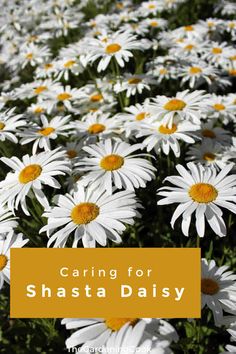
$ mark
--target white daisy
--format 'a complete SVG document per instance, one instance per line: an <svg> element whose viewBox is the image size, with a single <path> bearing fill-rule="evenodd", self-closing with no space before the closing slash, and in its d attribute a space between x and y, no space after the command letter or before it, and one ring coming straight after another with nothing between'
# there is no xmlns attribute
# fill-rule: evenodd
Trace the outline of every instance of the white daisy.
<svg viewBox="0 0 236 354"><path fill-rule="evenodd" d="M222 325L224 311L232 314L236 314L236 275L234 275L232 271L228 271L228 266L217 267L214 259L208 262L206 259L202 259L201 291L202 295L202 309L206 306L212 310L214 318L215 324L218 326Z"/></svg>
<svg viewBox="0 0 236 354"><path fill-rule="evenodd" d="M72 73L77 76L78 75L84 71L84 68L80 62L80 61L78 58L74 57L72 58L64 58L55 63L55 69L57 80L61 80L61 78L64 78L67 82L69 78L69 74Z"/></svg>
<svg viewBox="0 0 236 354"><path fill-rule="evenodd" d="M77 329L66 341L66 346L68 349L80 345L82 345L79 350L83 353L87 347L91 349L96 348L100 348L108 343L110 337L110 342L112 348L114 343L121 337L128 334L130 341L130 346L133 340L134 342L138 341L143 334L147 323L151 321L151 319L133 318L86 318L82 319L78 318L66 318L61 321L66 327L68 329ZM132 338L129 328L136 328L132 333ZM116 346L113 348L116 349Z"/></svg>
<svg viewBox="0 0 236 354"><path fill-rule="evenodd" d="M108 194L112 194L112 185L119 189L123 188L132 191L136 188L145 187L147 182L155 177L154 171L157 171L148 160L142 158L142 154L133 155L134 152L143 148L142 144L137 144L131 145L125 142L117 141L113 143L109 138L103 142L98 143L90 146L86 146L82 149L87 152L90 156L82 159L76 164L78 171L88 172L82 179L85 185L92 183L93 187L102 190L106 190Z"/></svg>
<svg viewBox="0 0 236 354"><path fill-rule="evenodd" d="M27 209L26 202L26 195L32 196L32 192L41 205L45 208L49 207L48 201L42 189L42 185L47 185L54 188L60 188L60 185L53 176L64 175L70 171L67 161L63 160L64 156L64 152L57 149L47 152L43 152L37 155L30 156L25 154L21 160L15 156L10 158L2 157L0 160L10 167L15 172L9 172L4 180L0 182L0 200L3 205L7 204L10 210L18 209L19 204L20 204L25 214L30 215Z"/></svg>
<svg viewBox="0 0 236 354"><path fill-rule="evenodd" d="M72 123L74 127L81 135L81 136L89 138L90 141L97 141L97 138L105 138L111 136L120 132L121 126L119 120L115 117L111 117L109 113L95 112L94 113L90 113L83 117L82 120L77 120Z"/></svg>
<svg viewBox="0 0 236 354"><path fill-rule="evenodd" d="M229 163L229 159L233 157L231 155L228 149L227 151L222 145L216 143L210 139L211 140L207 139L203 140L202 144L198 144L190 147L186 155L187 155L186 161L193 161L197 163L201 163L203 165L211 167L213 166L214 167L218 170L223 168Z"/></svg>
<svg viewBox="0 0 236 354"><path fill-rule="evenodd" d="M82 239L83 247L95 247L96 242L105 247L108 239L119 244L122 240L120 235L126 228L124 224L134 224L133 218L137 215L136 209L137 205L135 194L129 191L121 191L116 193L111 196L107 193L90 187L86 188L78 181L77 188L73 195L60 195L55 198L56 207L52 207L49 212L45 212L43 216L48 218L48 224L43 227L40 232L46 231L49 237L55 229L60 228L57 232L53 233L48 242L49 247L53 242L55 247L64 247L71 233L74 233L73 247L77 247L78 242Z"/></svg>
<svg viewBox="0 0 236 354"><path fill-rule="evenodd" d="M213 77L217 78L218 71L216 68L204 62L195 62L197 63L192 63L180 68L179 76L182 77L181 83L182 85L186 83L187 82L189 82L189 86L190 88L194 88L195 86L199 86L203 84L205 81L209 85L211 85Z"/></svg>
<svg viewBox="0 0 236 354"><path fill-rule="evenodd" d="M141 94L144 89L149 90L151 89L150 84L154 84L155 82L152 77L145 75L129 75L127 74L126 76L117 82L114 86L114 92L118 93L126 91L126 96L129 97L134 95L137 93Z"/></svg>
<svg viewBox="0 0 236 354"><path fill-rule="evenodd" d="M18 139L17 140L16 133L18 132L18 128L26 125L26 121L23 119L23 115L21 114L15 114L15 108L0 112L0 141L5 141L5 139L9 140L15 143L17 143Z"/></svg>
<svg viewBox="0 0 236 354"><path fill-rule="evenodd" d="M60 104L64 106L67 110L71 111L72 109L72 105L75 100L80 100L78 99L84 98L85 95L83 91L83 88L78 89L76 88L71 88L71 86L67 85L64 87L60 87L56 88L53 92L48 93L48 99L50 103L50 108L48 109L48 113L51 113L52 109L57 105Z"/></svg>
<svg viewBox="0 0 236 354"><path fill-rule="evenodd" d="M67 136L72 128L70 123L71 116L67 116L63 117L59 116L53 117L49 122L46 116L41 115L40 119L41 121L41 125L33 125L28 128L23 130L19 135L22 138L20 142L23 145L28 144L34 142L32 149L32 153L36 155L38 148L43 149L47 151L51 150L51 145L50 140L55 140L59 136Z"/></svg>
<svg viewBox="0 0 236 354"><path fill-rule="evenodd" d="M195 91L190 93L189 90L185 90L185 91L177 93L175 97L171 98L164 96L158 96L154 99L152 101L149 106L150 111L153 116L158 119L161 120L163 125L171 127L173 125L173 121L175 117L185 120L189 120L196 124L200 124L200 118L203 107L205 108L204 99L208 96L204 94L204 91Z"/></svg>
<svg viewBox="0 0 236 354"><path fill-rule="evenodd" d="M211 118L209 121L201 125L201 129L197 131L196 130L196 135L200 137L203 140L211 140L216 143L224 145L230 145L232 142L232 138L229 132L226 130L218 126L215 126L215 121Z"/></svg>
<svg viewBox="0 0 236 354"><path fill-rule="evenodd" d="M131 136L131 132L136 130L137 129L137 125L143 121L145 119L150 118L150 113L148 110L147 103L144 102L143 104L137 103L136 105L128 106L130 107L125 107L125 111L121 113L118 113L115 117L123 123L123 129L126 136L127 137Z"/></svg>
<svg viewBox="0 0 236 354"><path fill-rule="evenodd" d="M137 137L146 137L142 142L146 147L149 153L153 148L158 155L161 149L167 156L171 150L174 152L175 156L180 157L180 146L179 141L183 141L187 143L191 144L195 142L194 138L191 136L193 131L198 129L199 126L192 124L191 122L185 121L182 122L175 119L172 126L164 126L163 122L151 121L145 121L136 126L137 132Z"/></svg>
<svg viewBox="0 0 236 354"><path fill-rule="evenodd" d="M141 43L137 40L136 36L132 35L129 31L121 32L123 31L116 31L111 36L106 39L91 39L88 45L88 53L89 53L85 62L93 62L100 58L101 58L97 67L98 72L105 70L108 66L112 58L115 59L119 66L124 67L126 62L128 62L133 55L131 51L135 49L141 50L143 49Z"/></svg>
<svg viewBox="0 0 236 354"><path fill-rule="evenodd" d="M20 248L24 246L29 240L27 239L23 239L23 234L15 234L13 232L7 233L4 238L5 239L0 239L0 290L3 286L5 280L9 285L10 281L10 249L13 248Z"/></svg>
<svg viewBox="0 0 236 354"><path fill-rule="evenodd" d="M215 118L219 119L219 118L223 119L223 123L227 123L231 120L235 121L235 116L236 108L231 101L226 97L228 96L218 96L214 94L211 97L205 101L207 106L206 111L205 109L204 115L208 117Z"/></svg>
<svg viewBox="0 0 236 354"><path fill-rule="evenodd" d="M173 354L169 347L170 342L159 335L159 338L157 339L148 333L149 329L149 323L145 327L144 321L139 321L136 325L132 326L127 322L119 331L119 335L117 335L117 332L112 332L103 348L102 352L107 353L111 352L123 354L127 352L131 354L138 353L145 354L149 353L154 354ZM158 322L156 323L154 319L150 324L152 325L152 323L158 327ZM148 339L145 337L150 337Z"/></svg>
<svg viewBox="0 0 236 354"><path fill-rule="evenodd" d="M31 42L28 46L24 46L22 50L19 55L20 61L23 63L21 64L23 68L29 64L32 66L35 66L42 63L47 59L49 58L50 54L49 48L46 46L38 46L32 43Z"/></svg>
<svg viewBox="0 0 236 354"><path fill-rule="evenodd" d="M180 165L175 166L180 175L167 177L165 180L176 186L174 187L163 187L159 189L158 195L166 197L158 202L158 205L162 205L176 203L180 203L173 215L171 221L171 225L173 229L176 220L182 215L182 231L185 236L188 236L192 215L194 212L196 217L196 229L199 236L203 237L205 233L205 218L214 232L221 237L226 235L226 227L222 215L221 207L225 208L233 213L236 213L236 175L227 176L235 164L232 163L223 168L217 176L216 168L207 168L191 162L187 164L189 171Z"/></svg>

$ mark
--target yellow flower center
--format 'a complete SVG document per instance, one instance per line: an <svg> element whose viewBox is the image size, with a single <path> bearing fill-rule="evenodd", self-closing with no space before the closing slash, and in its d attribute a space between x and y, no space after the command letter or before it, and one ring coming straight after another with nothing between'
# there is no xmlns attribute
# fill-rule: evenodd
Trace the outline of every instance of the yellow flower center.
<svg viewBox="0 0 236 354"><path fill-rule="evenodd" d="M128 83L132 85L133 84L137 84L141 82L142 80L142 79L135 77L130 79L129 78Z"/></svg>
<svg viewBox="0 0 236 354"><path fill-rule="evenodd" d="M2 271L5 267L7 265L8 259L4 254L0 254L0 271Z"/></svg>
<svg viewBox="0 0 236 354"><path fill-rule="evenodd" d="M186 51L191 51L194 47L195 49L195 45L191 44L186 45L184 48Z"/></svg>
<svg viewBox="0 0 236 354"><path fill-rule="evenodd" d="M184 30L188 32L189 31L193 31L194 30L193 26L189 25L187 26L186 27L185 25Z"/></svg>
<svg viewBox="0 0 236 354"><path fill-rule="evenodd" d="M193 185L192 185L190 189L189 190L189 195L195 202L200 203L209 203L213 201L217 198L218 194L218 192L214 186L210 184L204 183L198 183Z"/></svg>
<svg viewBox="0 0 236 354"><path fill-rule="evenodd" d="M32 164L27 166L20 172L19 177L19 179L20 183L27 184L27 183L32 181L36 179L39 177L42 171L42 167L40 165L34 164Z"/></svg>
<svg viewBox="0 0 236 354"><path fill-rule="evenodd" d="M225 108L226 107L222 104L214 104L213 107L215 110L220 111L224 110Z"/></svg>
<svg viewBox="0 0 236 354"><path fill-rule="evenodd" d="M75 224L79 225L86 224L87 224L96 219L99 214L99 208L96 204L87 202L85 202L77 205L72 209L71 214L71 218Z"/></svg>
<svg viewBox="0 0 236 354"><path fill-rule="evenodd" d="M77 62L73 60L70 60L65 63L64 64L65 69L66 68L70 68L74 66L73 65Z"/></svg>
<svg viewBox="0 0 236 354"><path fill-rule="evenodd" d="M155 9L157 7L153 4L149 4L148 7L150 9Z"/></svg>
<svg viewBox="0 0 236 354"><path fill-rule="evenodd" d="M121 9L123 9L124 5L123 3L117 3L116 6L116 8Z"/></svg>
<svg viewBox="0 0 236 354"><path fill-rule="evenodd" d="M0 122L0 130L3 130L5 126L6 125L2 122Z"/></svg>
<svg viewBox="0 0 236 354"><path fill-rule="evenodd" d="M60 94L57 96L57 98L60 102L61 101L67 100L73 97L72 96L72 95L68 93L65 92Z"/></svg>
<svg viewBox="0 0 236 354"><path fill-rule="evenodd" d="M219 47L215 47L213 48L212 49L212 53L218 55L216 54L221 54L222 53L222 49Z"/></svg>
<svg viewBox="0 0 236 354"><path fill-rule="evenodd" d="M113 331L117 331L121 329L126 323L130 323L130 325L134 326L138 321L140 319L136 318L106 318L105 321L106 326Z"/></svg>
<svg viewBox="0 0 236 354"><path fill-rule="evenodd" d="M41 107L37 107L34 109L34 113L39 114L39 113L43 113L44 111L45 110Z"/></svg>
<svg viewBox="0 0 236 354"><path fill-rule="evenodd" d="M150 24L150 26L155 27L157 27L158 26L158 22L156 21L151 21Z"/></svg>
<svg viewBox="0 0 236 354"><path fill-rule="evenodd" d="M208 162L214 161L216 157L215 154L211 153L212 152L208 152L203 155L203 159L206 161L210 161Z"/></svg>
<svg viewBox="0 0 236 354"><path fill-rule="evenodd" d="M72 159L76 157L77 155L77 154L76 150L70 149L72 150L67 150L67 154L70 159Z"/></svg>
<svg viewBox="0 0 236 354"><path fill-rule="evenodd" d="M31 60L32 60L33 56L33 54L32 53L28 53L26 56L26 59Z"/></svg>
<svg viewBox="0 0 236 354"><path fill-rule="evenodd" d="M236 76L236 69L232 69L228 71L229 75L234 76Z"/></svg>
<svg viewBox="0 0 236 354"><path fill-rule="evenodd" d="M220 289L220 288L217 282L214 280L210 278L203 278L201 281L201 292L206 295L214 295L218 293Z"/></svg>
<svg viewBox="0 0 236 354"><path fill-rule="evenodd" d="M167 102L164 106L165 111L166 110L173 111L183 110L185 108L186 104L184 101L177 99L171 99L171 100Z"/></svg>
<svg viewBox="0 0 236 354"><path fill-rule="evenodd" d="M51 127L45 127L47 128L43 128L39 130L38 129L38 133L44 136L48 136L49 135L53 132L55 131L55 129Z"/></svg>
<svg viewBox="0 0 236 354"><path fill-rule="evenodd" d="M104 170L111 171L116 170L122 167L124 163L124 158L121 156L114 154L110 154L112 155L108 155L103 158L102 159L100 162L100 167L104 169Z"/></svg>
<svg viewBox="0 0 236 354"><path fill-rule="evenodd" d="M146 116L146 112L140 112L142 113L138 113L135 117L135 119L139 121L143 120Z"/></svg>
<svg viewBox="0 0 236 354"><path fill-rule="evenodd" d="M114 43L107 45L106 49L106 53L109 54L113 54L119 51L120 51L121 47L118 43Z"/></svg>
<svg viewBox="0 0 236 354"><path fill-rule="evenodd" d="M98 134L102 132L106 129L105 125L98 123L94 123L96 124L92 124L88 129L88 132L91 134Z"/></svg>
<svg viewBox="0 0 236 354"><path fill-rule="evenodd" d="M101 94L95 94L90 96L90 101L93 102L99 102L103 99L103 95Z"/></svg>
<svg viewBox="0 0 236 354"><path fill-rule="evenodd" d="M166 68L161 68L159 71L160 74L163 75L167 74L167 72L168 72Z"/></svg>
<svg viewBox="0 0 236 354"><path fill-rule="evenodd" d="M171 128L166 127L168 126L161 125L158 129L161 134L165 134L169 135L175 133L177 129L177 125L175 124L173 124Z"/></svg>
<svg viewBox="0 0 236 354"><path fill-rule="evenodd" d="M217 137L216 136L215 134L212 130L206 129L204 129L202 132L202 136L204 137L213 139Z"/></svg>
<svg viewBox="0 0 236 354"><path fill-rule="evenodd" d="M233 61L235 61L236 59L236 55L232 56L230 56L229 59Z"/></svg>
<svg viewBox="0 0 236 354"><path fill-rule="evenodd" d="M53 64L49 63L48 63L44 65L44 69L48 70L49 69L53 67Z"/></svg>
<svg viewBox="0 0 236 354"><path fill-rule="evenodd" d="M35 90L34 88L34 93L38 95L39 94L46 90L47 90L47 86L38 86Z"/></svg>
<svg viewBox="0 0 236 354"><path fill-rule="evenodd" d="M191 75L192 74L197 74L202 72L202 69L199 67L194 66L192 67L191 67L189 71Z"/></svg>
<svg viewBox="0 0 236 354"><path fill-rule="evenodd" d="M229 23L229 28L234 29L236 25L234 22L230 22L232 23Z"/></svg>
<svg viewBox="0 0 236 354"><path fill-rule="evenodd" d="M32 42L36 41L38 38L38 36L30 36L28 39L29 44L31 42Z"/></svg>
<svg viewBox="0 0 236 354"><path fill-rule="evenodd" d="M210 28L214 26L214 22L208 21L210 22L207 22L208 27L210 27Z"/></svg>

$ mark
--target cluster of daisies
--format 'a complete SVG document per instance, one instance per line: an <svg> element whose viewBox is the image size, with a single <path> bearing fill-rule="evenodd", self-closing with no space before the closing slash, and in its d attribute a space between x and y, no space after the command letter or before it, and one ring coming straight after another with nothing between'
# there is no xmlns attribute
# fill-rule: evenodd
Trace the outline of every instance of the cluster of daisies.
<svg viewBox="0 0 236 354"><path fill-rule="evenodd" d="M226 236L236 210L236 174L235 170L236 148L236 96L234 92L236 73L236 7L233 1L220 1L215 7L213 17L173 28L169 24L184 4L184 0L120 1L112 3L102 1L48 0L8 0L4 1L0 17L0 162L0 290L5 282L10 283L10 247L22 247L33 242L21 233L31 217L35 221L45 247L106 247L124 243L123 236L142 222L142 211L144 207L139 189L143 190L157 201L156 219L161 218L160 210L167 213L171 228L194 239L210 234L215 238ZM67 329L77 329L66 341L67 348L81 346L81 352L87 348L103 348L104 354L111 347L119 348L132 347L132 352L172 354L172 343L176 348L179 337L173 326L165 320L151 319L112 318L108 319L62 319ZM202 259L202 308L211 310L215 327L226 327L236 342L236 274L208 257ZM97 14L94 18L87 11L92 5ZM227 345L225 351L236 352L236 346ZM175 210L170 208L171 203L177 206Z"/></svg>

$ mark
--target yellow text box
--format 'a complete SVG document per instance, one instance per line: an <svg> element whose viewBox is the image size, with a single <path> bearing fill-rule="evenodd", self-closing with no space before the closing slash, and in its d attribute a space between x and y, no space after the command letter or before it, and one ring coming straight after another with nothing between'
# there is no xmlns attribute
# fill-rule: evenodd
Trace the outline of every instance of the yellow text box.
<svg viewBox="0 0 236 354"><path fill-rule="evenodd" d="M200 249L194 248L121 248L76 249L66 248L58 249L36 248L24 248L20 249L11 249L11 279L10 318L43 318L68 317L75 318L118 317L183 318L200 318L201 293L200 286Z"/></svg>

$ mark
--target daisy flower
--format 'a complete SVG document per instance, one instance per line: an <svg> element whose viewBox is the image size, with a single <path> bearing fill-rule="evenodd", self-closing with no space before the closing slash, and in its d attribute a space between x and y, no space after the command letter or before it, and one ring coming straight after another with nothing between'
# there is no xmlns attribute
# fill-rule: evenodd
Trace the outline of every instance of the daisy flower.
<svg viewBox="0 0 236 354"><path fill-rule="evenodd" d="M71 86L67 85L64 87L59 87L49 93L48 97L50 104L50 108L48 109L48 113L51 113L52 109L58 104L61 104L70 111L71 109L72 111L72 105L73 101L78 100L82 98L84 98L84 93L82 88L79 89L75 88L71 88Z"/></svg>
<svg viewBox="0 0 236 354"><path fill-rule="evenodd" d="M182 85L186 83L187 82L189 82L189 86L190 88L194 88L195 86L199 86L205 82L209 85L211 85L212 81L212 77L217 77L218 71L217 69L210 65L205 63L206 62L199 62L197 63L193 63L186 66L180 69L179 76L182 77L181 83Z"/></svg>
<svg viewBox="0 0 236 354"><path fill-rule="evenodd" d="M125 111L116 115L117 119L122 121L123 122L124 130L126 137L129 137L131 134L131 132L137 130L137 125L147 118L150 118L150 113L148 110L147 103L144 102L143 104L136 103L138 104L130 106L129 107L125 107Z"/></svg>
<svg viewBox="0 0 236 354"><path fill-rule="evenodd" d="M152 338L148 339L145 339L149 324L148 326L147 324L144 331L143 328L143 321L139 321L136 325L132 326L127 322L119 331L119 335L117 335L117 332L112 332L109 337L106 343L102 352L107 353L112 352L119 353L123 353L128 351L131 354L138 353L145 354L149 353L154 354L173 354L169 347L170 343L169 341L161 338L157 339Z"/></svg>
<svg viewBox="0 0 236 354"><path fill-rule="evenodd" d="M158 61L153 61L155 62L150 63L148 74L152 74L156 79L156 85L160 84L163 80L176 80L177 78L177 74L176 67L173 66L173 62L172 64L167 62L162 63Z"/></svg>
<svg viewBox="0 0 236 354"><path fill-rule="evenodd" d="M18 128L26 125L26 121L23 119L23 115L21 114L15 114L15 108L13 108L0 113L0 141L5 141L5 139L12 141L13 143L17 143L18 139L17 140L16 134L18 130Z"/></svg>
<svg viewBox="0 0 236 354"><path fill-rule="evenodd" d="M214 64L217 65L224 63L232 54L233 56L233 48L228 46L229 45L225 42L220 43L216 42L209 42L205 50L205 54L203 54L202 58L205 60L209 61L209 62Z"/></svg>
<svg viewBox="0 0 236 354"><path fill-rule="evenodd" d="M71 142L67 142L65 148L63 145L63 150L64 148L67 156L70 160L72 163L76 158L81 157L82 157L86 154L85 153L82 149L83 148L85 144L85 140L80 140L78 143L77 141Z"/></svg>
<svg viewBox="0 0 236 354"><path fill-rule="evenodd" d="M11 232L14 228L16 228L18 224L17 219L17 218L12 216L12 212L5 207L4 207L0 205L0 238L2 234L5 233Z"/></svg>
<svg viewBox="0 0 236 354"><path fill-rule="evenodd" d="M38 148L43 149L46 151L51 151L51 145L50 140L55 140L59 136L66 136L70 133L68 131L72 129L70 122L71 116L64 116L66 117L57 116L48 121L47 117L42 114L40 118L41 121L41 125L33 125L27 129L25 129L18 135L22 138L20 142L23 145L28 144L34 142L32 149L32 155L36 154Z"/></svg>
<svg viewBox="0 0 236 354"><path fill-rule="evenodd" d="M69 78L69 73L72 73L77 76L78 75L84 71L84 68L80 62L81 61L77 58L73 57L74 58L64 58L55 63L55 69L57 80L59 80L62 78L64 78L67 82Z"/></svg>
<svg viewBox="0 0 236 354"><path fill-rule="evenodd" d="M158 155L161 149L166 155L169 155L171 149L178 158L180 155L180 148L179 141L183 141L191 144L195 142L194 138L191 136L193 131L198 129L199 127L187 121L180 122L175 119L172 125L166 126L161 122L153 121L149 121L141 122L137 127L137 137L146 137L142 143L146 148L149 153L153 148Z"/></svg>
<svg viewBox="0 0 236 354"><path fill-rule="evenodd" d="M66 341L66 346L68 349L76 346L81 345L80 350L81 351L85 350L85 348L100 348L105 345L110 343L107 341L112 337L110 344L113 344L120 337L124 335L128 335L130 340L130 345L132 340L135 342L141 338L144 332L145 328L147 324L152 319L132 318L86 318L82 319L78 318L66 318L61 321L66 327L68 329L77 329ZM130 329L129 328L134 329L132 338L130 335Z"/></svg>
<svg viewBox="0 0 236 354"><path fill-rule="evenodd" d="M167 21L165 19L161 18L148 18L144 20L144 24L145 22L147 26L152 29L162 29L167 26Z"/></svg>
<svg viewBox="0 0 236 354"><path fill-rule="evenodd" d="M161 2L157 1L145 1L141 3L140 13L143 16L155 15L157 12L161 12L163 9L163 4Z"/></svg>
<svg viewBox="0 0 236 354"><path fill-rule="evenodd" d="M119 189L123 188L132 191L136 188L145 187L147 182L152 180L155 176L154 171L157 171L148 160L142 158L140 154L133 155L134 152L143 148L142 144L137 144L131 145L125 142L117 141L113 143L109 138L103 142L98 143L90 146L86 146L82 149L87 152L90 156L82 159L78 162L76 164L78 171L88 172L82 179L85 185L92 183L93 187L102 190L106 190L108 194L112 194L112 185Z"/></svg>
<svg viewBox="0 0 236 354"><path fill-rule="evenodd" d="M214 94L211 97L206 100L207 108L204 114L209 117L216 118L222 118L224 123L228 123L230 119L231 120L235 121L235 108L233 104L232 104L230 100L228 100L226 96L218 96Z"/></svg>
<svg viewBox="0 0 236 354"><path fill-rule="evenodd" d="M217 267L214 260L207 261L206 259L202 259L201 291L202 295L202 309L206 306L211 309L214 317L215 324L218 326L222 325L223 317L224 319L224 312L232 314L236 314L236 275L234 275L232 271L228 271L228 266Z"/></svg>
<svg viewBox="0 0 236 354"><path fill-rule="evenodd" d="M42 65L43 66L39 66L36 68L35 75L36 73L36 78L45 78L52 77L54 74L56 70L55 63L53 62L47 62Z"/></svg>
<svg viewBox="0 0 236 354"><path fill-rule="evenodd" d="M168 205L174 203L179 203L171 219L171 225L173 229L175 222L182 214L182 231L185 236L189 236L189 229L193 212L196 217L196 229L199 236L203 237L205 233L205 219L216 234L221 237L226 235L226 227L222 215L221 207L225 208L233 213L236 213L236 175L227 176L235 164L232 163L223 168L217 175L216 168L207 168L191 162L187 164L188 170L178 164L176 168L180 175L167 177L165 180L173 184L176 187L163 187L159 189L158 195L165 197L159 201L157 205Z"/></svg>
<svg viewBox="0 0 236 354"><path fill-rule="evenodd" d="M230 145L232 140L230 133L226 130L220 127L216 126L214 126L214 121L215 120L211 119L209 121L203 124L202 123L201 129L196 131L196 135L200 137L201 139L206 140L211 140L216 143L224 145Z"/></svg>
<svg viewBox="0 0 236 354"><path fill-rule="evenodd" d="M23 239L23 234L14 234L13 232L9 232L9 233L5 235L4 239L0 239L0 289L3 287L4 281L10 284L10 249L13 248L21 248L30 240L26 239Z"/></svg>
<svg viewBox="0 0 236 354"><path fill-rule="evenodd" d="M23 156L22 161L15 156L10 158L2 157L1 161L10 167L15 172L9 172L4 180L0 182L0 200L3 205L7 204L10 210L17 210L19 205L20 204L25 214L30 215L26 205L26 196L34 194L39 203L45 208L49 207L48 201L42 189L42 185L47 185L54 188L60 188L60 185L54 177L55 176L64 175L69 172L68 162L63 160L65 155L63 151L59 151L56 149L54 150L40 153L40 154L31 156L27 155Z"/></svg>
<svg viewBox="0 0 236 354"><path fill-rule="evenodd" d="M205 108L204 99L208 96L204 94L204 91L195 91L190 93L189 90L185 90L185 91L177 93L175 97L170 98L165 96L158 96L154 99L152 101L149 106L149 109L152 115L157 119L162 121L162 124L171 128L175 117L179 118L183 120L189 120L195 124L200 124L201 109L202 110L204 106Z"/></svg>
<svg viewBox="0 0 236 354"><path fill-rule="evenodd" d="M121 353L128 350L130 354L137 353L137 351L142 354L143 353L149 353L152 345L152 340L147 340L140 344L140 343L145 325L142 321L133 326L129 324L131 323L126 323L119 331L119 335L115 332L110 333L106 343L101 351L105 353L112 352Z"/></svg>
<svg viewBox="0 0 236 354"><path fill-rule="evenodd" d="M218 170L223 168L229 163L229 159L232 158L232 157L229 151L222 147L222 145L215 143L211 140L207 139L203 140L202 144L198 144L190 147L186 155L187 155L186 161L193 161L196 163L200 163L205 166L212 167L212 166L216 168Z"/></svg>
<svg viewBox="0 0 236 354"><path fill-rule="evenodd" d="M48 212L44 213L44 217L48 218L48 224L43 227L39 232L47 231L48 237L56 229L60 227L50 238L48 242L48 248L53 242L55 247L64 247L71 233L74 233L74 238L73 247L77 247L78 243L81 239L84 247L95 247L96 243L106 247L107 239L119 244L122 240L120 235L126 228L124 224L134 224L133 218L137 215L136 209L137 205L135 194L130 191L121 191L110 196L107 192L96 190L92 187L85 188L79 181L75 192L71 195L60 195L55 198L56 207L52 207Z"/></svg>
<svg viewBox="0 0 236 354"><path fill-rule="evenodd" d="M149 90L151 89L150 84L154 84L155 82L152 78L146 75L129 75L127 74L126 76L117 82L114 86L114 92L118 93L126 91L126 96L129 97L134 95L137 93L141 94L144 89Z"/></svg>
<svg viewBox="0 0 236 354"><path fill-rule="evenodd" d="M120 31L115 32L109 37L105 40L95 39L91 39L88 45L88 51L89 53L86 60L88 62L93 62L100 58L101 58L97 67L98 72L104 71L108 66L112 58L115 59L119 66L124 67L126 62L128 62L131 57L133 57L131 50L143 50L141 43L135 38L137 37L133 35L128 31L124 32Z"/></svg>
<svg viewBox="0 0 236 354"><path fill-rule="evenodd" d="M121 128L121 125L118 119L114 117L110 117L110 113L106 113L94 112L95 113L90 113L83 117L82 120L78 120L73 122L73 126L81 135L90 139L91 140L97 140L97 138L105 138L111 135L113 135L119 133Z"/></svg>
<svg viewBox="0 0 236 354"><path fill-rule="evenodd" d="M22 68L26 67L29 63L31 66L35 66L42 63L50 56L50 52L48 47L46 46L39 46L32 43L28 44L30 45L24 47L22 51L21 51L19 55L22 63Z"/></svg>

